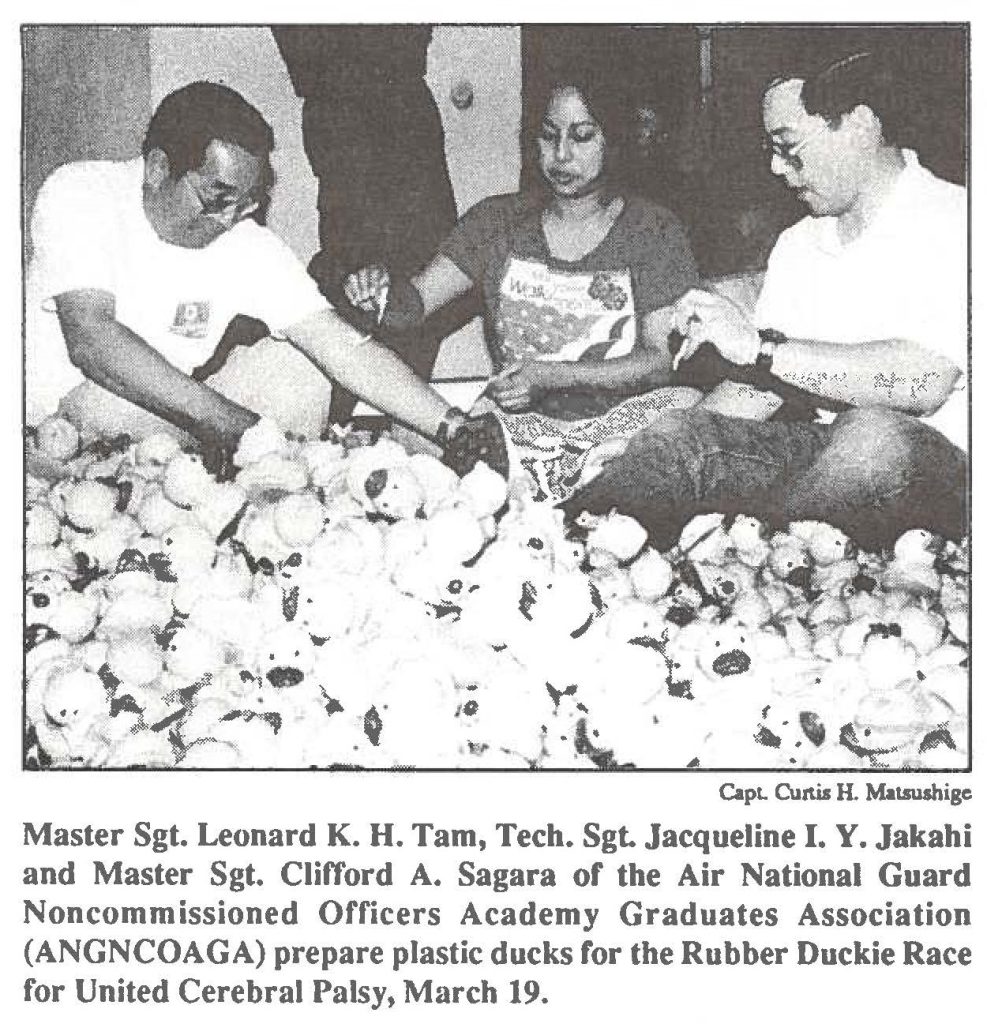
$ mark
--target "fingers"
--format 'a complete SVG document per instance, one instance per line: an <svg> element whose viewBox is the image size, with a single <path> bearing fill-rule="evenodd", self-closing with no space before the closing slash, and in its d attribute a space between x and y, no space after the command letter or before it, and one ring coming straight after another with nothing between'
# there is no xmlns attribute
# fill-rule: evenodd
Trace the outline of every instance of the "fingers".
<svg viewBox="0 0 987 1024"><path fill-rule="evenodd" d="M500 397L494 399L498 406L505 411L514 412L519 412L526 411L531 408L532 402L530 396L526 391L522 393L515 393Z"/></svg>
<svg viewBox="0 0 987 1024"><path fill-rule="evenodd" d="M698 315L694 312L690 312L683 311L675 316L672 329L676 331L685 338L689 337L699 319Z"/></svg>
<svg viewBox="0 0 987 1024"><path fill-rule="evenodd" d="M347 299L352 305L359 307L362 299L361 289L358 274L351 274L346 277L343 285L343 289Z"/></svg>
<svg viewBox="0 0 987 1024"><path fill-rule="evenodd" d="M498 400L498 396L502 395L508 391L516 389L519 383L516 376L523 368L523 364L519 362L512 362L490 377L485 388L486 393Z"/></svg>
<svg viewBox="0 0 987 1024"><path fill-rule="evenodd" d="M697 320L708 320L728 312L737 312L737 306L722 296L698 289L691 289L677 301L673 307L673 323L683 334L688 333L688 326Z"/></svg>
<svg viewBox="0 0 987 1024"><path fill-rule="evenodd" d="M676 307L685 307L691 309L714 308L725 301L723 297L713 292L694 288L685 293L676 303Z"/></svg>
<svg viewBox="0 0 987 1024"><path fill-rule="evenodd" d="M676 320L685 321L699 307L705 306L710 297L710 293L694 288L686 292L672 307Z"/></svg>
<svg viewBox="0 0 987 1024"><path fill-rule="evenodd" d="M522 375L516 373L508 377L502 377L493 382L489 392L492 398L500 407L514 411L522 407L526 408L530 406L532 399L532 391L530 382Z"/></svg>
<svg viewBox="0 0 987 1024"><path fill-rule="evenodd" d="M347 277L344 283L344 292L349 302L356 307L368 312L380 309L383 305L382 296L388 290L390 281L388 271L383 267L376 264L360 269Z"/></svg>
<svg viewBox="0 0 987 1024"><path fill-rule="evenodd" d="M695 353L703 342L693 333L687 333L684 341L673 359L672 366L673 371L677 371L682 363L689 360Z"/></svg>
<svg viewBox="0 0 987 1024"><path fill-rule="evenodd" d="M498 372L492 375L490 379L490 384L496 384L507 379L515 374L523 368L524 363L520 361L513 361L505 366Z"/></svg>
<svg viewBox="0 0 987 1024"><path fill-rule="evenodd" d="M499 405L506 408L516 406L520 403L530 404L531 398L530 388L526 385L520 386L495 388L491 393L491 397Z"/></svg>
<svg viewBox="0 0 987 1024"><path fill-rule="evenodd" d="M684 335L688 335L695 323L711 315L711 310L706 304L692 303L685 303L684 299L673 308L672 323L673 327Z"/></svg>

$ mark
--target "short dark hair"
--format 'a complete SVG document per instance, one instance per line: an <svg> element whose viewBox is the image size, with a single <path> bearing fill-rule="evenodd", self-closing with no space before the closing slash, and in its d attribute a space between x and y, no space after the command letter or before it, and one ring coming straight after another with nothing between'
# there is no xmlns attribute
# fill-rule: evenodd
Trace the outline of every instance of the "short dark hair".
<svg viewBox="0 0 987 1024"><path fill-rule="evenodd" d="M870 109L880 122L884 141L892 146L898 143L901 131L901 91L896 86L894 70L886 56L865 51L842 57L804 79L802 101L807 113L823 117L833 127L837 127L844 116L860 105Z"/></svg>
<svg viewBox="0 0 987 1024"><path fill-rule="evenodd" d="M167 95L158 106L149 122L142 149L145 157L154 149L161 149L168 158L171 177L178 178L203 164L209 143L215 140L227 142L238 146L269 164L269 156L274 147L274 135L271 126L259 112L232 88L206 81L195 81Z"/></svg>
<svg viewBox="0 0 987 1024"><path fill-rule="evenodd" d="M544 112L552 95L560 90L571 89L578 93L592 116L602 129L605 142L605 171L610 184L618 186L622 183L633 141L635 105L627 91L610 76L583 69L561 71L546 82L536 98L537 120L533 126L536 135Z"/></svg>

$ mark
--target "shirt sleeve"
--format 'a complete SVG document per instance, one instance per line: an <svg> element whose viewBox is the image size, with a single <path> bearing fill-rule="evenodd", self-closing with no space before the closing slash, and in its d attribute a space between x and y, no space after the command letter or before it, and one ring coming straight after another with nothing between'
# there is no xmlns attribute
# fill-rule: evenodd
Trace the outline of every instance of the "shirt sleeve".
<svg viewBox="0 0 987 1024"><path fill-rule="evenodd" d="M629 239L631 264L635 269L636 303L639 315L644 315L672 304L699 282L697 264L686 232L680 221L668 211L647 203L630 226Z"/></svg>
<svg viewBox="0 0 987 1024"><path fill-rule="evenodd" d="M502 259L512 225L517 220L518 208L517 196L497 196L481 201L464 214L440 247L440 253L450 259L475 285L483 283L485 270L492 259Z"/></svg>
<svg viewBox="0 0 987 1024"><path fill-rule="evenodd" d="M328 302L293 251L270 230L251 221L245 221L224 238L236 243L236 262L245 272L243 278L245 285L240 310L263 321L274 336L284 337L289 328L330 307Z"/></svg>
<svg viewBox="0 0 987 1024"><path fill-rule="evenodd" d="M969 243L964 192L946 210L930 233L933 239L919 255L925 258L919 263L908 299L915 307L913 314L917 325L918 336L914 340L933 351L937 351L953 362L965 379L968 370L969 298Z"/></svg>
<svg viewBox="0 0 987 1024"><path fill-rule="evenodd" d="M769 256L764 279L756 304L754 320L759 328L784 329L785 312L791 306L792 282L788 280L790 267L799 262L790 256L793 246L792 227L780 234Z"/></svg>
<svg viewBox="0 0 987 1024"><path fill-rule="evenodd" d="M108 228L113 222L105 203L105 191L91 175L87 175L84 165L70 164L59 168L48 177L38 192L31 221L30 233L34 273L38 292L45 308L53 308L52 297L71 291L90 289L116 293L117 273L112 231Z"/></svg>

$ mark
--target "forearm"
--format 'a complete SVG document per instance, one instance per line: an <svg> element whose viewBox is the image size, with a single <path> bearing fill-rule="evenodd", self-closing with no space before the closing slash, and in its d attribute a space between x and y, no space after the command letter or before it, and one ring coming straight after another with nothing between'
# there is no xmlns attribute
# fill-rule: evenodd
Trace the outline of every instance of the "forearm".
<svg viewBox="0 0 987 1024"><path fill-rule="evenodd" d="M590 390L639 392L671 384L670 362L667 355L657 350L646 347L641 347L626 356L595 362L549 362L544 365L552 376L554 390Z"/></svg>
<svg viewBox="0 0 987 1024"><path fill-rule="evenodd" d="M382 412L392 416L429 437L433 438L449 405L439 394L417 377L409 367L385 347L372 339L366 340L330 309L313 320L288 331L290 340L301 351L326 375Z"/></svg>
<svg viewBox="0 0 987 1024"><path fill-rule="evenodd" d="M472 281L450 258L438 253L422 271L409 279L410 286L417 292L422 304L422 316L428 317L471 290L474 286Z"/></svg>
<svg viewBox="0 0 987 1024"><path fill-rule="evenodd" d="M73 362L85 376L97 384L201 439L234 441L258 419L257 415L233 402L178 370L138 335L117 321L109 321L94 329L74 332L70 353Z"/></svg>
<svg viewBox="0 0 987 1024"><path fill-rule="evenodd" d="M960 373L951 362L910 341L886 340L844 345L825 342L792 339L778 346L773 359L772 377L826 400L853 406L882 406L918 415L925 415L938 409L948 396Z"/></svg>

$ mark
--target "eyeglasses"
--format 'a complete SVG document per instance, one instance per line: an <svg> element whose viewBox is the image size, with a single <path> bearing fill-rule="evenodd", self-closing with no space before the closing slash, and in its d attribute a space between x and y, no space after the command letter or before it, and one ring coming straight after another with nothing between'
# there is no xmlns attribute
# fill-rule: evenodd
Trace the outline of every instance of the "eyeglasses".
<svg viewBox="0 0 987 1024"><path fill-rule="evenodd" d="M193 178L195 171L188 171L183 178L199 205L202 213L207 216L238 221L248 217L260 207L260 199L255 196L248 196L244 198L227 195L220 195L209 197L204 195L201 188Z"/></svg>
<svg viewBox="0 0 987 1024"><path fill-rule="evenodd" d="M782 143L770 136L764 137L761 142L762 150L772 158L777 157L793 169L797 171L802 169L803 162L799 155L807 145L820 136L829 126L824 123L800 140L793 143Z"/></svg>

